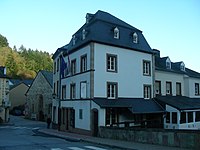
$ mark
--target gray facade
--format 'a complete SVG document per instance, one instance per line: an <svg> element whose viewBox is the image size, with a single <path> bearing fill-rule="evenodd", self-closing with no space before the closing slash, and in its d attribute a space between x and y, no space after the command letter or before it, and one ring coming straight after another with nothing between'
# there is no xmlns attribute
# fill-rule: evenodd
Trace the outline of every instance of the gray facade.
<svg viewBox="0 0 200 150"><path fill-rule="evenodd" d="M53 74L52 72L42 71L38 72L38 73L29 89L28 89L26 94L27 100L26 114L28 118L33 119L44 121L49 116L51 116L52 104L52 90Z"/></svg>

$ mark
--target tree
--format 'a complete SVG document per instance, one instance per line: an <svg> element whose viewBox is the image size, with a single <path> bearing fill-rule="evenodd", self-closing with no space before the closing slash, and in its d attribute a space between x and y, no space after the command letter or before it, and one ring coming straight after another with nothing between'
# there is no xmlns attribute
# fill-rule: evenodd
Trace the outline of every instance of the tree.
<svg viewBox="0 0 200 150"><path fill-rule="evenodd" d="M8 47L9 44L8 43L7 38L3 36L0 34L0 47Z"/></svg>

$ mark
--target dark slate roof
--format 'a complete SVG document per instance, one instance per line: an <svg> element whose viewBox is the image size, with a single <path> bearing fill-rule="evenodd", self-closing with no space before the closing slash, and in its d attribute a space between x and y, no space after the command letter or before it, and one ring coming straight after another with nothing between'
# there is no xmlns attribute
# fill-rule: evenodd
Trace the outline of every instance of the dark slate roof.
<svg viewBox="0 0 200 150"><path fill-rule="evenodd" d="M152 99L146 100L142 98L121 98L113 100L112 100L105 98L94 98L94 100L93 101L101 107L104 108L128 108L131 112L135 114L135 113L139 114L150 113L163 113L164 111L162 107L156 102Z"/></svg>
<svg viewBox="0 0 200 150"><path fill-rule="evenodd" d="M63 52L66 51L67 51L68 47L68 43L67 45L65 45L57 49L55 53L53 54L52 59L54 59Z"/></svg>
<svg viewBox="0 0 200 150"><path fill-rule="evenodd" d="M74 34L76 38L76 44L72 46L72 38L71 40L67 46L67 47L63 48L68 50L63 53L66 55L91 42L95 42L108 45L120 47L129 49L143 52L152 53L152 50L146 40L141 31L112 15L106 12L100 11L100 10L93 14L89 14L91 18L89 22L90 23L86 23ZM113 31L116 26L119 30L120 34L120 38L116 40L113 36ZM133 43L132 36L132 35L135 31L136 32L138 36L138 43ZM85 29L86 33L86 37L83 41L82 39L82 30Z"/></svg>
<svg viewBox="0 0 200 150"><path fill-rule="evenodd" d="M43 70L39 71L44 75L45 79L47 80L51 87L53 87L53 72Z"/></svg>
<svg viewBox="0 0 200 150"><path fill-rule="evenodd" d="M179 110L187 110L200 109L200 98L191 98L184 96L159 96L155 98L156 101L162 105L164 104L165 106L166 104L178 109Z"/></svg>
<svg viewBox="0 0 200 150"><path fill-rule="evenodd" d="M166 59L169 57L163 57L161 58L157 56L155 59L155 69L161 71L176 73L186 75L190 77L199 78L200 78L200 73L197 72L185 67L185 71L182 71L180 68L180 64L183 62L171 62L171 69L167 69L166 66Z"/></svg>
<svg viewBox="0 0 200 150"><path fill-rule="evenodd" d="M10 85L10 90L14 88L23 83L28 86L30 86L32 84L33 80L34 79L19 80L21 79L10 79L10 83L11 81L13 85Z"/></svg>

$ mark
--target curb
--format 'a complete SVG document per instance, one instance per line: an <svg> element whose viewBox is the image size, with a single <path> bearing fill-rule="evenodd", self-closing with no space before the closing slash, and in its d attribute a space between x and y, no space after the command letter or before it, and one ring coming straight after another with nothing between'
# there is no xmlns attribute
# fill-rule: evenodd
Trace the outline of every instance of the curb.
<svg viewBox="0 0 200 150"><path fill-rule="evenodd" d="M43 134L49 135L55 137L67 140L68 141L75 142L79 142L83 139L80 138L77 138L69 137L65 135L61 135L54 133L47 132L39 130L38 128L37 131L32 131L36 133L37 132Z"/></svg>
<svg viewBox="0 0 200 150"><path fill-rule="evenodd" d="M75 138L64 135L56 134L57 133L52 133L44 131L37 129L37 131L32 131L36 133L36 132L52 136L52 137L56 137L59 138L64 139L71 142L86 142L94 144L96 144L109 147L112 148L116 148L124 150L136 150L138 149L128 148L127 148L120 146L113 145L97 141L94 141L89 139L79 138Z"/></svg>

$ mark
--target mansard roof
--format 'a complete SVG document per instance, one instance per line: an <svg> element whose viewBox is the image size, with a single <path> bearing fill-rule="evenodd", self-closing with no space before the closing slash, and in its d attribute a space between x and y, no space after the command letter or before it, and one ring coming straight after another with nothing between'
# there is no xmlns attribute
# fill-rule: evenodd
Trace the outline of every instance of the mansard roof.
<svg viewBox="0 0 200 150"><path fill-rule="evenodd" d="M166 104L171 106L179 110L189 110L200 109L200 98L191 98L184 96L159 96L155 98L157 102L161 104L162 105L166 105Z"/></svg>
<svg viewBox="0 0 200 150"><path fill-rule="evenodd" d="M67 51L64 52L64 54L70 53L81 47L86 45L91 42L95 42L108 45L120 47L143 52L152 53L152 50L146 40L141 31L125 22L110 14L99 10L94 14L87 14L86 18L87 17L89 16L88 21L71 37L73 37L69 43L67 47ZM119 29L120 33L120 37L119 39L115 39L113 35L113 32L115 27ZM134 43L132 39L132 37L133 33L137 33L138 37L138 43ZM84 28L86 34L85 39L82 39L82 32Z"/></svg>
<svg viewBox="0 0 200 150"><path fill-rule="evenodd" d="M197 72L185 67L185 71L184 71L180 69L180 65L184 62L180 61L182 62L171 62L171 69L167 69L166 64L166 59L169 57L161 57L163 58L156 56L155 59L155 69L161 71L176 73L186 75L190 77L199 78L200 78L200 73Z"/></svg>

